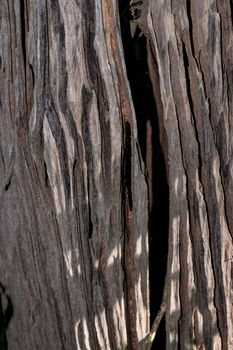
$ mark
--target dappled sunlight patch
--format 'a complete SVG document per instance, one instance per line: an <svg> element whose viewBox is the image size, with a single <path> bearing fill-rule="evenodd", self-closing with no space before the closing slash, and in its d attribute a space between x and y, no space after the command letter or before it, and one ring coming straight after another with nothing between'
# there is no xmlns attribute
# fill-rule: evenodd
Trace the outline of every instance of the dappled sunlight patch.
<svg viewBox="0 0 233 350"><path fill-rule="evenodd" d="M63 183L64 178L61 169L60 165L59 154L57 146L56 141L51 130L48 120L46 116L44 116L43 127L43 133L45 145L44 150L44 156L48 174L49 182L50 182L53 194L56 211L57 215L59 215L64 212L66 207L65 200L64 181Z"/></svg>
<svg viewBox="0 0 233 350"><path fill-rule="evenodd" d="M119 301L117 299L113 309L113 317L116 328L119 333L120 337L119 339L117 336L117 345L120 349L122 346L122 344L126 344L127 342L126 326L125 319L126 321L125 312L124 298L122 296ZM119 318L119 315L122 315L122 318Z"/></svg>
<svg viewBox="0 0 233 350"><path fill-rule="evenodd" d="M197 306L195 306L193 310L192 319L193 326L193 330L194 334L193 335L193 339L195 339L197 344L199 345L203 344L203 317Z"/></svg>
<svg viewBox="0 0 233 350"><path fill-rule="evenodd" d="M75 324L75 336L77 348L79 350L83 350L83 344L84 344L86 349L91 349L90 340L90 336L88 328L86 319L84 317L82 320L78 320Z"/></svg>
<svg viewBox="0 0 233 350"><path fill-rule="evenodd" d="M95 324L98 341L101 348L102 349L110 349L109 337L107 329L108 329L107 324L106 315L104 309L103 311L98 314L100 315L95 315L94 320L95 318ZM104 333L103 330L106 330Z"/></svg>
<svg viewBox="0 0 233 350"><path fill-rule="evenodd" d="M136 245L136 256L139 257L141 256L142 252L142 235L141 235L137 238Z"/></svg>
<svg viewBox="0 0 233 350"><path fill-rule="evenodd" d="M145 329L149 329L149 319L147 315L147 308L144 304L141 288L142 284L141 277L141 273L138 277L138 278L137 282L135 286L135 290L136 300L139 305L144 309L144 312L138 313L137 311L136 320L136 324L138 335L139 343L145 337L145 333L142 331Z"/></svg>
<svg viewBox="0 0 233 350"><path fill-rule="evenodd" d="M121 245L119 244L113 248L108 258L107 265L109 267L113 266L114 263L116 259L121 259Z"/></svg>
<svg viewBox="0 0 233 350"><path fill-rule="evenodd" d="M179 275L180 271L179 252L179 236L180 220L180 216L178 215L172 219L172 225L173 238L172 245L173 246L172 253L172 261L171 272L171 276L175 276ZM177 278L171 278L171 289L170 308L169 312L171 315L174 311L176 314L180 310L179 289L179 279Z"/></svg>
<svg viewBox="0 0 233 350"><path fill-rule="evenodd" d="M70 250L68 250L66 254L64 251L64 257L67 269L69 273L70 277L73 277L74 273L73 274L72 261L72 251Z"/></svg>

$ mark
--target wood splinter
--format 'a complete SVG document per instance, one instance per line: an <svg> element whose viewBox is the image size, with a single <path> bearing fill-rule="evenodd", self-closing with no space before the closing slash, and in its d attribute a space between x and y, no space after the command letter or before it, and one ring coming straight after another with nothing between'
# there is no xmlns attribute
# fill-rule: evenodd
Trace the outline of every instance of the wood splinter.
<svg viewBox="0 0 233 350"><path fill-rule="evenodd" d="M151 330L146 339L145 344L145 350L150 350L152 347L152 345L158 330L158 328L163 317L166 311L167 307L167 281L165 281L164 289L163 294L162 300L159 311L158 312L152 325Z"/></svg>

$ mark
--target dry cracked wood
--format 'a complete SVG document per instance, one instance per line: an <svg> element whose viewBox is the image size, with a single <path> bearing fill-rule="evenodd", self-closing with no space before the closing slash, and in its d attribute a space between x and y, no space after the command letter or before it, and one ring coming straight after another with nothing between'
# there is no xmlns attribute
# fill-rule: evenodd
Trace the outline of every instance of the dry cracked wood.
<svg viewBox="0 0 233 350"><path fill-rule="evenodd" d="M170 208L169 249L167 279L167 306L166 317L167 349L233 349L233 263L232 258L233 218L233 54L232 6L231 1L193 1L165 0L167 1L150 1L147 19L147 34L149 51L148 60L160 124L161 140L167 160Z"/></svg>
<svg viewBox="0 0 233 350"><path fill-rule="evenodd" d="M12 300L14 315L9 328L9 344L12 349L72 348L89 349L123 349L126 345L136 350L148 332L147 239L147 198L145 182L139 164L136 146L136 129L134 113L124 67L119 31L119 22L115 0L6 1L0 2L0 115L0 191L0 282L5 285ZM144 12L141 27L148 39L148 61L160 126L160 136L167 163L167 172L170 188L170 215L166 325L167 337L167 349L233 349L232 275L233 195L233 134L232 130L233 96L232 78L233 62L232 7L231 0L181 0L152 1L148 3L147 24Z"/></svg>
<svg viewBox="0 0 233 350"><path fill-rule="evenodd" d="M8 332L9 349L124 349L126 345L136 350L139 343L149 331L148 294L147 192L145 180L141 172L136 145L136 123L125 71L116 2L112 0L56 0L1 0L0 5L0 175L1 182L0 215L0 281L5 286L12 301L14 312Z"/></svg>

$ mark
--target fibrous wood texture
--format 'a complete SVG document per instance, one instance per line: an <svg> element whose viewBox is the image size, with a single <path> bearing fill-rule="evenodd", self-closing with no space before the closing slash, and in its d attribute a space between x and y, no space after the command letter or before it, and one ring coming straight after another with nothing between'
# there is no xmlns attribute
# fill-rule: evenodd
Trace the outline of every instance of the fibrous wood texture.
<svg viewBox="0 0 233 350"><path fill-rule="evenodd" d="M170 216L168 269L167 274L167 306L166 315L167 349L233 349L233 298L232 279L233 263L232 258L233 208L233 58L232 1L203 1L190 0L184 1L168 0L166 1L150 1L147 18L147 24L143 23L141 27L148 39L148 60L160 124L161 140L167 161L167 167L169 187Z"/></svg>
<svg viewBox="0 0 233 350"><path fill-rule="evenodd" d="M136 128L134 112L124 66L116 1L109 0L40 0L1 0L0 5L0 175L1 182L0 215L0 282L5 286L12 303L14 313L8 329L8 349L124 349L127 345L131 349L135 349L148 332L147 191L136 144Z"/></svg>

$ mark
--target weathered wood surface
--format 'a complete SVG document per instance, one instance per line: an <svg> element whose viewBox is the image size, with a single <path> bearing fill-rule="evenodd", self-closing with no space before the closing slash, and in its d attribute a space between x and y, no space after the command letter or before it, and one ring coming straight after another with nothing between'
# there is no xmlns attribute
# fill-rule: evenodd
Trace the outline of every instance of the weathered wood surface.
<svg viewBox="0 0 233 350"><path fill-rule="evenodd" d="M161 140L167 161L170 207L169 250L167 280L168 306L166 314L167 349L233 349L233 259L232 235L233 235L233 58L232 4L230 0L225 1L177 0L155 1L150 0L146 25L142 23L141 27L149 41L149 51L148 60L161 129Z"/></svg>
<svg viewBox="0 0 233 350"><path fill-rule="evenodd" d="M148 262L147 225L147 191L136 147L136 123L125 71L116 2L112 0L54 0L1 0L0 7L0 197L0 281L6 288L12 302L14 314L8 330L8 349L124 349L128 343L129 349L137 349L139 342L148 334Z"/></svg>

